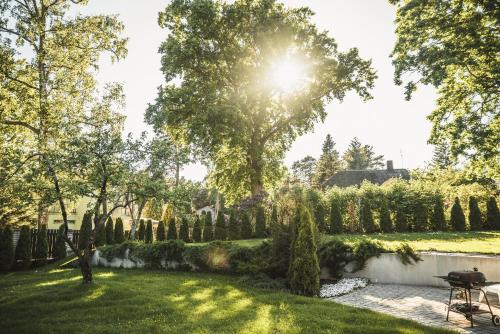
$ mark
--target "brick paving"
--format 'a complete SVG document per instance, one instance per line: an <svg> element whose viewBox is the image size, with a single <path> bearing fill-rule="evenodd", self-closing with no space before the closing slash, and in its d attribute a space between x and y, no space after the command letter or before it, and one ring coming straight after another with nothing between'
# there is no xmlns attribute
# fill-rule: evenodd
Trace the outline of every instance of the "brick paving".
<svg viewBox="0 0 500 334"><path fill-rule="evenodd" d="M369 309L402 318L410 319L429 326L442 327L455 330L461 333L492 334L500 334L500 327L494 327L490 317L486 318L478 316L474 317L474 328L470 328L470 323L463 315L451 312L449 322L446 322L446 306L449 296L449 290L443 288L421 287L390 284L370 284L365 288L357 290L345 295L328 299L336 302L356 307ZM495 296L491 297L488 295L490 302L498 306L498 300ZM500 309L492 307L494 313L500 316ZM477 301L477 296L473 295L473 300Z"/></svg>

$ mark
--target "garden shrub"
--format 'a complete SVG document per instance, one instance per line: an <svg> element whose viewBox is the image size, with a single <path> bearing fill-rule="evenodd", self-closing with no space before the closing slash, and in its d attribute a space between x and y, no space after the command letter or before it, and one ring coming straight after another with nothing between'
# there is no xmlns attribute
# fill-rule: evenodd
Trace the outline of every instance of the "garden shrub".
<svg viewBox="0 0 500 334"><path fill-rule="evenodd" d="M92 216L90 212L86 212L83 217L82 222L79 233L78 244L78 249L80 250L84 250L89 244L91 239L92 231Z"/></svg>
<svg viewBox="0 0 500 334"><path fill-rule="evenodd" d="M489 197L487 204L486 222L485 223L487 229L490 230L499 230L500 232L500 214L495 197Z"/></svg>
<svg viewBox="0 0 500 334"><path fill-rule="evenodd" d="M251 222L247 212L244 212L242 215L241 235L241 238L244 239L249 239L253 237L253 230Z"/></svg>
<svg viewBox="0 0 500 334"><path fill-rule="evenodd" d="M363 199L362 201L360 214L361 224L363 228L366 233L372 233L376 231L376 227L375 225L370 203L367 199Z"/></svg>
<svg viewBox="0 0 500 334"><path fill-rule="evenodd" d="M117 243L121 243L125 241L124 230L122 219L119 217L118 217L115 222L114 237L114 242Z"/></svg>
<svg viewBox="0 0 500 334"><path fill-rule="evenodd" d="M156 240L158 241L162 241L166 240L166 235L165 226L163 221L159 221L158 224L156 231Z"/></svg>
<svg viewBox="0 0 500 334"><path fill-rule="evenodd" d="M179 239L187 243L191 242L190 241L189 232L189 226L188 221L186 217L182 217L181 224L179 232Z"/></svg>
<svg viewBox="0 0 500 334"><path fill-rule="evenodd" d="M26 269L30 268L31 264L31 231L29 225L23 225L20 229L20 234L18 242L16 247L15 254L15 259L16 267L20 269Z"/></svg>
<svg viewBox="0 0 500 334"><path fill-rule="evenodd" d="M415 263L422 261L421 257L418 255L410 245L404 242L405 243L401 243L396 249L396 252L400 258L401 262L405 265Z"/></svg>
<svg viewBox="0 0 500 334"><path fill-rule="evenodd" d="M202 234L200 218L197 216L193 227L192 236L194 242L201 242L202 240Z"/></svg>
<svg viewBox="0 0 500 334"><path fill-rule="evenodd" d="M145 223L143 219L140 219L139 224L138 233L138 240L141 241L145 241Z"/></svg>
<svg viewBox="0 0 500 334"><path fill-rule="evenodd" d="M261 205L259 205L256 210L256 215L255 220L256 218L255 231L255 237L258 238L265 238L266 236L266 218L264 210L264 207Z"/></svg>
<svg viewBox="0 0 500 334"><path fill-rule="evenodd" d="M466 229L466 225L465 216L463 211L458 197L456 197L453 205L451 211L451 216L450 223L454 231L465 231Z"/></svg>
<svg viewBox="0 0 500 334"><path fill-rule="evenodd" d="M353 250L353 258L355 265L353 271L358 271L364 269L366 265L367 260L373 257L379 257L382 252L384 252L384 248L380 242L367 239L361 241L354 245Z"/></svg>
<svg viewBox="0 0 500 334"><path fill-rule="evenodd" d="M320 232L327 232L326 223L325 225L326 215L326 206L323 199L322 193L318 190L309 188L306 193L309 204L314 221L317 228Z"/></svg>
<svg viewBox="0 0 500 334"><path fill-rule="evenodd" d="M383 233L389 233L393 231L393 225L390 213L388 206L387 201L382 201L382 203L380 207L380 227Z"/></svg>
<svg viewBox="0 0 500 334"><path fill-rule="evenodd" d="M297 221L298 223L296 236L292 243L291 254L292 252L288 278L291 290L293 292L300 295L311 296L316 296L319 292L319 283L320 271L319 262L317 254L317 245L314 231L315 227L308 209L302 204L298 204L297 213Z"/></svg>
<svg viewBox="0 0 500 334"><path fill-rule="evenodd" d="M433 230L438 231L446 231L447 227L444 209L443 202L442 198L438 197L436 197L432 214L431 221L431 225Z"/></svg>
<svg viewBox="0 0 500 334"><path fill-rule="evenodd" d="M57 233L55 242L53 248L53 257L56 259L63 259L67 257L66 245L63 237L64 233L64 225L61 225L58 230ZM105 224L101 224L102 227Z"/></svg>
<svg viewBox="0 0 500 334"><path fill-rule="evenodd" d="M106 229L106 244L110 245L114 243L114 234L113 221L111 217L112 216L109 216L106 222L105 231Z"/></svg>
<svg viewBox="0 0 500 334"><path fill-rule="evenodd" d="M219 210L216 221L215 225L214 240L219 240L223 241L226 240L227 236L225 220L224 214L223 214L222 210Z"/></svg>
<svg viewBox="0 0 500 334"><path fill-rule="evenodd" d="M236 240L240 239L241 235L240 225L236 217L236 212L232 211L230 215L229 221L228 232L228 239L231 240Z"/></svg>
<svg viewBox="0 0 500 334"><path fill-rule="evenodd" d="M213 240L213 230L212 217L211 213L209 213L205 215L204 220L203 237L203 241L205 242L208 242Z"/></svg>
<svg viewBox="0 0 500 334"><path fill-rule="evenodd" d="M175 217L171 217L169 223L167 233L167 240L174 240L178 239L177 229L176 224L176 219Z"/></svg>
<svg viewBox="0 0 500 334"><path fill-rule="evenodd" d="M47 229L46 225L42 225L41 228L38 229L37 234L35 248L35 256L36 264L39 265L43 265L47 263L48 252Z"/></svg>
<svg viewBox="0 0 500 334"><path fill-rule="evenodd" d="M102 246L106 244L106 232L105 223L103 222L99 222L96 228L95 235L95 239L94 243L96 247Z"/></svg>
<svg viewBox="0 0 500 334"><path fill-rule="evenodd" d="M334 239L320 245L318 251L318 255L321 267L325 267L329 269L330 275L336 278L340 278L345 267L353 258L353 252L352 247L348 245L344 242L338 239Z"/></svg>
<svg viewBox="0 0 500 334"><path fill-rule="evenodd" d="M8 224L4 229L0 230L1 234L0 235L0 270L4 271L11 270L14 259L13 235L12 229Z"/></svg>
<svg viewBox="0 0 500 334"><path fill-rule="evenodd" d="M153 241L153 232L152 221L150 220L148 220L146 224L145 235L145 243L152 243Z"/></svg>
<svg viewBox="0 0 500 334"><path fill-rule="evenodd" d="M413 219L413 230L417 232L423 232L427 230L428 226L427 210L423 203L421 201L417 201L415 204Z"/></svg>
<svg viewBox="0 0 500 334"><path fill-rule="evenodd" d="M338 200L334 199L331 204L330 213L330 221L329 232L332 234L339 234L343 232L343 220L340 208L340 204Z"/></svg>
<svg viewBox="0 0 500 334"><path fill-rule="evenodd" d="M396 231L402 233L408 232L408 223L407 218L405 213L401 207L398 207L396 211L396 215L395 222Z"/></svg>
<svg viewBox="0 0 500 334"><path fill-rule="evenodd" d="M469 214L468 214L470 229L473 231L477 231L482 230L482 226L483 224L481 216L481 212L478 205L477 199L473 196L472 195L469 199Z"/></svg>

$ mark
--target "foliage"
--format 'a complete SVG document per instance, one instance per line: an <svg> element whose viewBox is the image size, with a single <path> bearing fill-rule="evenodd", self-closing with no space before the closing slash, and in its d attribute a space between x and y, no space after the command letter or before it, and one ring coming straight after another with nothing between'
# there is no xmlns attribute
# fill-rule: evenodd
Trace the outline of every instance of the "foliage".
<svg viewBox="0 0 500 334"><path fill-rule="evenodd" d="M313 179L313 183L316 187L321 188L323 187L323 183L341 169L342 164L339 158L339 154L335 147L335 143L332 139L331 135L327 134L326 138L323 144L322 150L322 154L317 162L315 167Z"/></svg>
<svg viewBox="0 0 500 334"><path fill-rule="evenodd" d="M353 258L355 262L355 266L353 271L361 270L365 268L367 260L372 257L379 257L384 250L383 246L380 242L367 239L365 239L354 245L353 250Z"/></svg>
<svg viewBox="0 0 500 334"><path fill-rule="evenodd" d="M105 227L106 239L106 244L110 245L114 243L114 232L113 221L111 217L111 216L107 219Z"/></svg>
<svg viewBox="0 0 500 334"><path fill-rule="evenodd" d="M175 217L172 217L169 222L167 233L167 240L173 240L178 239L178 235L177 230L176 221Z"/></svg>
<svg viewBox="0 0 500 334"><path fill-rule="evenodd" d="M47 229L46 225L42 225L41 228L38 229L36 239L35 249L35 253L34 255L37 265L42 265L46 264L48 255Z"/></svg>
<svg viewBox="0 0 500 334"><path fill-rule="evenodd" d="M393 225L390 213L387 202L382 200L382 204L380 208L380 227L383 233L389 233L393 231Z"/></svg>
<svg viewBox="0 0 500 334"><path fill-rule="evenodd" d="M15 264L17 268L22 269L29 269L31 265L31 231L29 225L23 225L20 229L20 233L18 242L16 247L15 254Z"/></svg>
<svg viewBox="0 0 500 334"><path fill-rule="evenodd" d="M375 169L378 167L383 167L383 155L376 155L373 150L373 147L369 145L362 145L360 141L355 136L351 141L346 151L344 152L343 159L346 164L347 169L354 170L358 170Z"/></svg>
<svg viewBox="0 0 500 334"><path fill-rule="evenodd" d="M65 242L63 238L64 232L64 225L61 225L58 230L57 233L55 242L53 247L53 257L56 259L62 259L66 258L67 255L66 246Z"/></svg>
<svg viewBox="0 0 500 334"><path fill-rule="evenodd" d="M485 224L487 229L492 230L496 230L500 231L500 214L495 197L490 197L488 200L487 205L487 209L486 220Z"/></svg>
<svg viewBox="0 0 500 334"><path fill-rule="evenodd" d="M181 225L179 231L179 239L187 243L191 242L189 235L189 226L188 221L186 217L182 217L181 221Z"/></svg>
<svg viewBox="0 0 500 334"><path fill-rule="evenodd" d="M333 199L331 203L330 214L330 221L329 232L332 234L339 234L343 232L343 218L340 209L340 204L338 200L339 199Z"/></svg>
<svg viewBox="0 0 500 334"><path fill-rule="evenodd" d="M396 252L400 258L402 263L405 265L415 263L416 263L423 260L421 258L408 243L405 242L396 248Z"/></svg>
<svg viewBox="0 0 500 334"><path fill-rule="evenodd" d="M249 216L247 212L243 212L242 214L241 233L241 238L244 239L249 239L253 237L253 229Z"/></svg>
<svg viewBox="0 0 500 334"><path fill-rule="evenodd" d="M437 143L434 148L431 164L433 167L441 169L446 169L454 167L455 163L450 151L450 146L446 141L442 141L444 142Z"/></svg>
<svg viewBox="0 0 500 334"><path fill-rule="evenodd" d="M398 207L396 210L396 216L395 223L396 231L399 232L407 232L408 230L408 223L407 218L401 207Z"/></svg>
<svg viewBox="0 0 500 334"><path fill-rule="evenodd" d="M79 233L78 244L78 249L83 250L88 246L92 236L92 219L91 214L90 212L86 212L83 216L81 225Z"/></svg>
<svg viewBox="0 0 500 334"><path fill-rule="evenodd" d="M140 219L138 231L138 240L140 241L144 241L145 239L145 224L143 219Z"/></svg>
<svg viewBox="0 0 500 334"><path fill-rule="evenodd" d="M327 213L326 204L324 200L321 192L315 189L309 188L306 192L307 199L313 215L314 220L315 224L315 229L325 233L327 229L326 224L326 217Z"/></svg>
<svg viewBox="0 0 500 334"><path fill-rule="evenodd" d="M213 232L212 217L211 213L207 213L204 218L204 222L203 233L202 238L204 242L211 241L213 240Z"/></svg>
<svg viewBox="0 0 500 334"><path fill-rule="evenodd" d="M202 240L202 231L200 219L198 216L195 218L195 222L193 227L192 236L194 242L201 242Z"/></svg>
<svg viewBox="0 0 500 334"><path fill-rule="evenodd" d="M466 225L465 216L463 211L458 197L456 197L453 205L451 211L451 216L450 223L453 228L454 231L465 231L466 229Z"/></svg>
<svg viewBox="0 0 500 334"><path fill-rule="evenodd" d="M431 219L431 225L433 230L436 231L445 231L447 230L447 226L444 209L443 205L443 201L440 197L436 197L432 214Z"/></svg>
<svg viewBox="0 0 500 334"><path fill-rule="evenodd" d="M119 217L118 217L115 222L114 237L114 242L117 243L121 243L125 241L124 230L122 219Z"/></svg>
<svg viewBox="0 0 500 334"><path fill-rule="evenodd" d="M223 213L220 209L217 215L214 232L214 240L221 240L223 241L227 239L227 233L226 229L225 218Z"/></svg>
<svg viewBox="0 0 500 334"><path fill-rule="evenodd" d="M417 201L415 204L414 212L413 217L413 230L417 232L423 232L428 230L428 218L427 209L421 201Z"/></svg>
<svg viewBox="0 0 500 334"><path fill-rule="evenodd" d="M96 247L102 246L106 244L106 228L105 223L98 223L98 224L95 230L95 239L94 243Z"/></svg>
<svg viewBox="0 0 500 334"><path fill-rule="evenodd" d="M256 210L255 222L255 237L258 238L262 238L266 237L266 217L263 206L259 205Z"/></svg>
<svg viewBox="0 0 500 334"><path fill-rule="evenodd" d="M13 233L10 225L6 225L3 229L0 229L0 271L5 271L10 270L13 264L14 258L13 234Z"/></svg>
<svg viewBox="0 0 500 334"><path fill-rule="evenodd" d="M271 278L267 275L263 273L258 273L260 274L242 276L238 281L240 283L247 286L260 289L264 289L278 291L287 291L286 280L282 279Z"/></svg>
<svg viewBox="0 0 500 334"><path fill-rule="evenodd" d="M316 163L316 159L308 155L302 159L294 162L291 167L293 175L299 180L309 185L313 184L312 183L313 174L315 169Z"/></svg>
<svg viewBox="0 0 500 334"><path fill-rule="evenodd" d="M376 228L370 203L367 199L364 199L361 204L360 215L360 221L363 228L366 233L372 233L376 231Z"/></svg>
<svg viewBox="0 0 500 334"><path fill-rule="evenodd" d="M156 231L156 241L165 241L166 239L166 235L165 226L164 222L160 220L158 223L158 225Z"/></svg>
<svg viewBox="0 0 500 334"><path fill-rule="evenodd" d="M228 229L228 239L231 240L237 240L241 238L241 230L240 223L236 217L236 213L233 209L230 214Z"/></svg>
<svg viewBox="0 0 500 334"><path fill-rule="evenodd" d="M320 245L318 251L318 256L320 261L321 267L327 267L331 276L337 278L341 278L343 270L348 263L353 260L353 251L352 247L348 245L344 242L336 238Z"/></svg>
<svg viewBox="0 0 500 334"><path fill-rule="evenodd" d="M481 212L478 206L478 204L477 199L473 196L472 195L469 199L469 212L468 219L469 217L470 230L473 231L478 231L483 229L483 222Z"/></svg>
<svg viewBox="0 0 500 334"><path fill-rule="evenodd" d="M153 241L153 232L152 221L149 219L148 219L146 224L145 235L145 240L144 238L145 243L152 243Z"/></svg>

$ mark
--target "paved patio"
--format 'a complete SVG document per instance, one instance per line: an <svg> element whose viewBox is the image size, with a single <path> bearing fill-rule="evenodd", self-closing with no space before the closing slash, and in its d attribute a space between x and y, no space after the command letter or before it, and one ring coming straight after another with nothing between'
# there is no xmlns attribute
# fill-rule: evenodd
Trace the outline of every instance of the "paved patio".
<svg viewBox="0 0 500 334"><path fill-rule="evenodd" d="M339 303L372 310L392 315L398 317L410 319L426 325L438 327L443 327L455 330L462 333L493 334L500 334L500 327L494 327L490 317L486 318L478 316L474 318L474 329L470 328L470 322L463 316L456 313L450 312L450 321L446 323L446 310L445 303L447 303L449 296L449 290L442 288L421 287L387 284L371 284L364 288L339 297L329 299ZM488 295L490 301L498 306L498 298ZM494 313L500 316L500 309L491 307ZM473 300L477 300L477 295L473 296Z"/></svg>

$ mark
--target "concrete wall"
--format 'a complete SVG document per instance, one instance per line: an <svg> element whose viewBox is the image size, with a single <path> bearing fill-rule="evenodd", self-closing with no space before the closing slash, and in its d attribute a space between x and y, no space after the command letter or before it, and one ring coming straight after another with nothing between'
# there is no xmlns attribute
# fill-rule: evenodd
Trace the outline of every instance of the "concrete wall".
<svg viewBox="0 0 500 334"><path fill-rule="evenodd" d="M398 254L392 253L385 253L377 258L372 258L367 261L366 268L360 271L352 273L346 272L343 277L362 277L369 278L372 282L427 286L445 287L449 287L448 283L438 278L432 277L438 275L442 276L447 275L449 271L464 270L471 270L475 267L485 275L488 281L493 281L500 282L500 257L496 256L480 255L426 252L420 254L423 261L409 265L403 265ZM327 270L322 270L322 278L328 278L329 274ZM347 265L346 271L351 270L352 266Z"/></svg>

